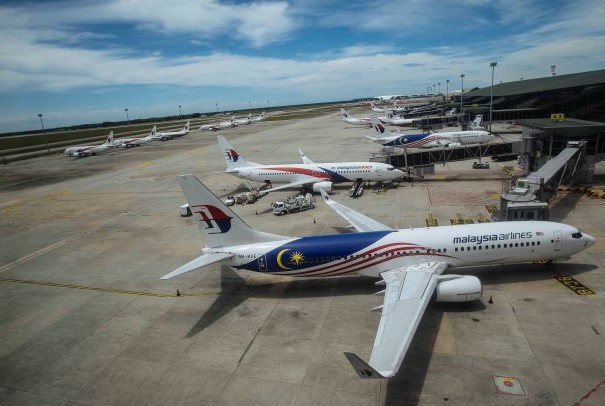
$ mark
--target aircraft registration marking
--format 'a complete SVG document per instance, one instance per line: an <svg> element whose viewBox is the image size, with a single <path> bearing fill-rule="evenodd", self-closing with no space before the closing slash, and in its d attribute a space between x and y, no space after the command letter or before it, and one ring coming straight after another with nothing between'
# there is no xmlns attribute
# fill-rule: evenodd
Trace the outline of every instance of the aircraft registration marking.
<svg viewBox="0 0 605 406"><path fill-rule="evenodd" d="M576 294L585 296L586 295L591 295L596 293L573 278L573 277L565 275L559 275L554 278L571 290L575 292Z"/></svg>

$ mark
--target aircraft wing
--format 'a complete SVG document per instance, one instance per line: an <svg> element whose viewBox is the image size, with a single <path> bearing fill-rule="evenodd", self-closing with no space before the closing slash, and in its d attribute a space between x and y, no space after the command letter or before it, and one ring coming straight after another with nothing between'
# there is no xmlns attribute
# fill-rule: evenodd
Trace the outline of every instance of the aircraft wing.
<svg viewBox="0 0 605 406"><path fill-rule="evenodd" d="M293 182L286 184L280 185L278 186L265 189L263 189L263 192L272 192L285 189L290 188L308 185L311 185L316 182L311 181L307 180L303 180L299 181Z"/></svg>
<svg viewBox="0 0 605 406"><path fill-rule="evenodd" d="M233 253L211 253L209 254L203 254L191 261L166 275L160 278L166 280L183 274L211 264L233 256Z"/></svg>
<svg viewBox="0 0 605 406"><path fill-rule="evenodd" d="M395 375L398 371L412 340L426 308L438 283L441 273L447 268L447 264L442 262L433 262L390 270L380 274L386 286L380 323L378 328L369 362L367 363L353 353L345 353L345 355L356 371L360 378L371 379L387 378Z"/></svg>
<svg viewBox="0 0 605 406"><path fill-rule="evenodd" d="M393 231L395 230L356 211L345 206L331 199L329 195L324 190L320 190L325 202L338 214L350 223L358 232L375 231Z"/></svg>

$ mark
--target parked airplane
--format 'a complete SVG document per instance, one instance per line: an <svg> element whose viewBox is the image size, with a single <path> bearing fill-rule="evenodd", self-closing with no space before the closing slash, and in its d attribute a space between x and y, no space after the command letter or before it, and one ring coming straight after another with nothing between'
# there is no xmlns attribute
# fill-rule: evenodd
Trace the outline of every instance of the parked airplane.
<svg viewBox="0 0 605 406"><path fill-rule="evenodd" d="M165 132L156 132L155 137L154 135L154 140L162 140L162 141L174 139L172 138L177 137L183 136L189 134L190 130L190 120L187 120L186 124L184 126L181 130L177 131Z"/></svg>
<svg viewBox="0 0 605 406"><path fill-rule="evenodd" d="M358 125L362 125L371 126L371 123L370 118L359 118L353 117L349 114L342 108L341 107L341 111L342 119L343 121L349 124Z"/></svg>
<svg viewBox="0 0 605 406"><path fill-rule="evenodd" d="M234 119L234 122L235 126L244 125L250 125L252 122L252 117L250 112L246 118Z"/></svg>
<svg viewBox="0 0 605 406"><path fill-rule="evenodd" d="M283 185L265 190L272 191L301 186L310 186L315 193L322 189L330 191L334 183L353 182L358 180L388 182L402 177L404 173L391 165L377 162L350 162L316 163L301 155L304 164L264 165L248 161L222 136L218 136L218 141L227 166L226 172L247 180L269 183L286 183Z"/></svg>
<svg viewBox="0 0 605 406"><path fill-rule="evenodd" d="M220 261L236 269L300 277L327 277L356 274L383 278L378 284L385 285L383 305L377 308L382 314L369 362L365 362L354 353L344 353L361 378L380 378L394 376L398 371L429 301L433 296L440 302L462 302L478 300L482 294L482 284L476 276L443 274L448 269L468 266L519 263L562 258L582 251L595 243L595 239L572 226L555 222L527 221L471 224L396 230L332 200L325 191L321 192L326 203L353 226L359 232L330 235L318 235L302 237L291 237L261 232L250 227L193 175L182 175L177 178L194 215L206 244L200 256L161 278L168 279Z"/></svg>
<svg viewBox="0 0 605 406"><path fill-rule="evenodd" d="M125 138L116 140L115 139L114 143L117 148L127 148L139 146L143 145L156 140L155 135L156 137L156 127L155 124L148 136L142 137Z"/></svg>
<svg viewBox="0 0 605 406"><path fill-rule="evenodd" d="M371 106L371 110L375 112L381 113L385 113L386 111L387 110L383 108L379 108L374 105L375 104L371 102L370 104Z"/></svg>
<svg viewBox="0 0 605 406"><path fill-rule="evenodd" d="M203 131L215 131L228 128L232 128L236 126L235 121L235 116L232 116L231 120L219 122L218 123L201 125L199 129Z"/></svg>
<svg viewBox="0 0 605 406"><path fill-rule="evenodd" d="M392 133L386 129L386 128L376 117L372 117L372 124L376 134L375 136L365 136L369 139L384 146L405 146L407 140L420 138L425 137L429 134L427 133L401 134L402 133Z"/></svg>
<svg viewBox="0 0 605 406"><path fill-rule="evenodd" d="M407 126L412 126L414 122L418 122L418 118L404 118L400 116L395 116L392 112L388 112L387 116L379 117L379 119L382 123L396 126L400 126L404 127Z"/></svg>
<svg viewBox="0 0 605 406"><path fill-rule="evenodd" d="M104 143L99 145L89 146L78 146L67 148L64 152L65 156L78 157L83 157L87 156L96 155L105 152L110 149L116 147L113 138L113 131L111 131L108 137Z"/></svg>
<svg viewBox="0 0 605 406"><path fill-rule="evenodd" d="M458 147L463 145L482 144L493 141L494 135L486 131L477 130L442 132L435 132L416 134L402 134L392 133L387 130L382 123L373 117L372 122L374 128L377 135L373 137L371 136L366 137L385 146L394 146L410 148Z"/></svg>
<svg viewBox="0 0 605 406"><path fill-rule="evenodd" d="M264 110L260 115L252 118L251 119L252 122L258 122L263 121L266 117Z"/></svg>

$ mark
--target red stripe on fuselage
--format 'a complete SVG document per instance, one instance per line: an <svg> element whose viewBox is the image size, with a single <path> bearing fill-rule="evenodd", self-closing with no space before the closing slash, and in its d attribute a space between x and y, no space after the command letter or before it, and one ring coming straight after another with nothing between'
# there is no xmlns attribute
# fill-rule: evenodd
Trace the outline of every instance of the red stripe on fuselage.
<svg viewBox="0 0 605 406"><path fill-rule="evenodd" d="M274 166L270 167L262 167L258 169L264 170L281 171L290 173L295 174L299 174L317 178L322 179L331 179L331 177L326 173L320 170L315 170L303 168L287 167L277 167Z"/></svg>
<svg viewBox="0 0 605 406"><path fill-rule="evenodd" d="M430 252L431 249L412 244L404 243L391 243L376 247L368 251L359 254L355 254L356 258L348 259L342 262L323 265L318 268L295 273L290 271L286 272L279 272L275 274L287 275L297 277L326 276L332 276L345 274L362 270L381 263L404 256L427 255L446 257L451 259L451 256L436 252ZM396 247L396 248L382 252L379 256L363 258L387 247ZM396 255L385 257L382 255L387 255L393 253L400 253L404 255ZM414 251L420 250L424 252L408 254L407 251Z"/></svg>

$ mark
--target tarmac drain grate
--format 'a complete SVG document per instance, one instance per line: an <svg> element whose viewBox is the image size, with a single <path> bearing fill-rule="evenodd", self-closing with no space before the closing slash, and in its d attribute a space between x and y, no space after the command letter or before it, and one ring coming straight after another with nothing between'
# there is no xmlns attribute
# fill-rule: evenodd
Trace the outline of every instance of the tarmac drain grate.
<svg viewBox="0 0 605 406"><path fill-rule="evenodd" d="M493 376L494 382L496 386L498 393L520 396L525 396L525 393L518 378L505 376Z"/></svg>

